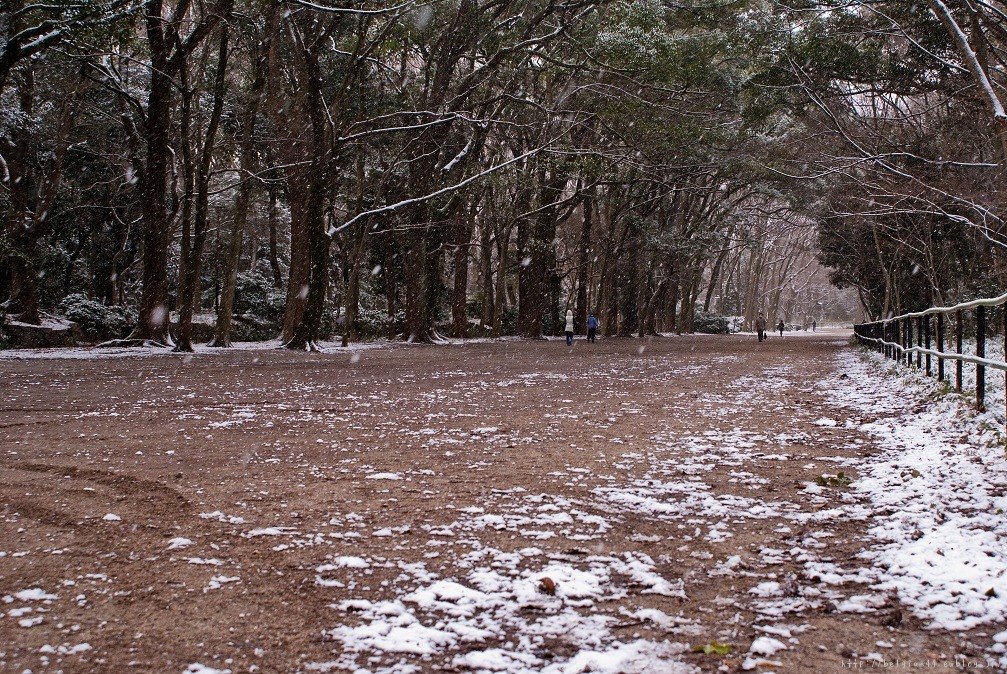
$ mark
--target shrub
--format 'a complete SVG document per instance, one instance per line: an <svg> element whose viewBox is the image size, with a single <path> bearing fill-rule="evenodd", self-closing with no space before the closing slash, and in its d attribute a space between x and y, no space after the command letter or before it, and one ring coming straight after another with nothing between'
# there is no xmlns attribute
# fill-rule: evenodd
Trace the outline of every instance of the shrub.
<svg viewBox="0 0 1007 674"><path fill-rule="evenodd" d="M387 335L388 315L385 309L366 308L361 305L358 318L361 335L365 337L381 337ZM404 329L405 315L403 310L397 310L395 318L395 325L396 333L400 333Z"/></svg>
<svg viewBox="0 0 1007 674"><path fill-rule="evenodd" d="M694 316L694 328L697 333L714 334L725 334L729 333L729 318L718 314L709 313L696 309Z"/></svg>
<svg viewBox="0 0 1007 674"><path fill-rule="evenodd" d="M513 335L517 334L518 311L516 306L506 305L502 308L501 325L501 333L504 335Z"/></svg>
<svg viewBox="0 0 1007 674"><path fill-rule="evenodd" d="M0 304L0 349L12 348L9 335L5 332L4 325L7 320L7 314L5 308Z"/></svg>
<svg viewBox="0 0 1007 674"><path fill-rule="evenodd" d="M138 318L135 310L120 306L107 306L80 293L74 293L65 297L59 305L60 312L68 319L78 324L85 340L98 341L124 337L135 324Z"/></svg>
<svg viewBox="0 0 1007 674"><path fill-rule="evenodd" d="M342 329L341 327L345 321L343 315L337 315L333 308L330 300L326 299L320 321L317 339L322 340L332 339L337 333L341 334Z"/></svg>
<svg viewBox="0 0 1007 674"><path fill-rule="evenodd" d="M271 280L264 275L256 272L237 274L233 310L236 315L250 315L277 325L282 323L286 298L284 290L273 287Z"/></svg>

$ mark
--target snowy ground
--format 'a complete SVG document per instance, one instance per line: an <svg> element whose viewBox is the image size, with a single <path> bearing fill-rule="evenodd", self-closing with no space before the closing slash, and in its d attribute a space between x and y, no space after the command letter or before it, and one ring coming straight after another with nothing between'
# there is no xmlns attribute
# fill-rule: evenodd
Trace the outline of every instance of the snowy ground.
<svg viewBox="0 0 1007 674"><path fill-rule="evenodd" d="M921 378L888 376L847 347L846 335L821 333L759 344L747 336L602 341L597 345L510 341L295 354L256 348L187 358L125 355L112 359L9 358L0 362L0 376L15 382L0 427L0 670L164 672L321 671L399 674L434 671L578 674L582 672L833 671L903 662L1005 669L1005 474L1003 447L991 444L990 419L971 417L954 397L937 397Z"/></svg>
<svg viewBox="0 0 1007 674"><path fill-rule="evenodd" d="M1005 400L1005 384L1007 384L1007 374L987 367L984 382L986 411L979 420L980 425L989 429L1002 428L1007 420L1007 400ZM932 391L932 383L938 372L937 360L935 356L931 360L931 377L924 377L925 369L925 361L920 359L921 369L905 366L904 361L899 362L898 372L901 376L913 379L928 392ZM969 399L965 406L974 405L977 381L976 376L976 365L969 363L962 363L962 391ZM997 335L986 340L985 357L992 361L1005 361L1003 339ZM956 362L946 359L944 379L946 388L953 388L956 383ZM894 365L893 361L881 358L880 354L875 354L871 360L884 369L892 369ZM976 355L976 345L973 339L964 341L963 352L969 355ZM952 353L955 348L953 344L947 344L944 349Z"/></svg>
<svg viewBox="0 0 1007 674"><path fill-rule="evenodd" d="M902 367L882 378L877 373L891 364L873 353L868 360L850 353L839 356L848 378L830 381L832 402L858 414L875 414L882 409L886 416L858 426L883 450L860 464L860 477L852 487L870 500L873 515L869 532L873 543L862 556L874 564L877 575L875 587L890 590L932 629L967 630L985 625L1002 624L1007 618L1007 466L1002 438L1003 428L993 413L975 414L971 396L948 394L916 370ZM1007 631L995 635L993 653L1006 653ZM1007 657L999 657L999 665L1007 670Z"/></svg>

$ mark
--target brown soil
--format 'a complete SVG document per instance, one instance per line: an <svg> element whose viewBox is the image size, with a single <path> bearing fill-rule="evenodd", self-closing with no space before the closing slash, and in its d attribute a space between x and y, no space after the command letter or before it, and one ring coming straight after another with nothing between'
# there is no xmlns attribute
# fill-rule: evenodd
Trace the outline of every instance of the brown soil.
<svg viewBox="0 0 1007 674"><path fill-rule="evenodd" d="M691 653L680 656L705 671L739 671L759 625L804 625L761 672L837 671L879 649L888 661L980 660L993 630L961 634L928 630L887 596L865 615L837 611L844 597L873 594L864 584L829 584L792 550L805 549L851 573L866 564L859 556L870 521L831 520L818 524L699 511L665 519L614 507L596 490L654 479L699 478L713 496L754 498L816 513L851 502L849 489L828 487L818 500L810 497L804 483L845 468L831 458L872 454L870 439L843 425L850 412L830 407L819 391L848 335L819 333L758 342L747 336L608 340L566 348L561 340L405 346L309 354L271 350L93 359L0 359L0 416L0 598L37 587L56 598L0 603L0 671L182 672L191 662L236 671L295 672L336 659L341 646L326 631L358 619L335 606L346 599L394 599L402 563L431 562L442 577L457 577L459 559L478 544L506 551L538 547L544 559L572 563L601 551L645 553L660 576L683 583L685 598L635 591L587 609L623 618L611 628L617 638L732 645L728 655ZM605 519L611 528L502 526L466 531L465 540L436 535L467 507L503 511L514 493L545 494ZM749 443L736 461L712 461L693 451L676 477L676 453L709 430L718 439L733 434ZM361 580L343 569L321 584L316 569L338 554L385 560ZM790 612L774 618L751 589L775 578ZM680 621L678 628L625 617L624 609L656 608ZM450 669L451 652L413 660L421 672ZM562 634L543 649L568 658ZM403 658L369 660L364 653L359 664L377 668ZM373 473L399 473L401 481L367 479ZM250 535L265 527L283 527L281 535ZM175 537L189 538L192 546L168 549ZM822 416L839 420L833 429L814 424ZM723 563L735 555L742 561L726 574ZM66 652L84 642L91 650Z"/></svg>

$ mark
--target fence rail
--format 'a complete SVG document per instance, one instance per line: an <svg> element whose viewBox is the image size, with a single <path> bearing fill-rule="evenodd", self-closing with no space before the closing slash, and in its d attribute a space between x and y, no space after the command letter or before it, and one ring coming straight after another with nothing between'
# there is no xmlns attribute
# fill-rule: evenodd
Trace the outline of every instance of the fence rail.
<svg viewBox="0 0 1007 674"><path fill-rule="evenodd" d="M955 389L960 393L963 389L963 363L976 365L975 388L977 410L985 410L986 368L1005 372L1005 387L1007 387L1007 362L986 358L986 350L988 308L1003 307L1004 354L1007 358L1007 293L994 298L979 299L947 307L934 307L878 321L855 325L854 330L859 343L876 349L890 359L925 370L927 376L935 375L941 381L945 381L945 361L955 362ZM966 313L975 310L975 355L963 352ZM946 350L949 336L946 317L954 315L953 350ZM937 367L934 374L932 365L935 359Z"/></svg>

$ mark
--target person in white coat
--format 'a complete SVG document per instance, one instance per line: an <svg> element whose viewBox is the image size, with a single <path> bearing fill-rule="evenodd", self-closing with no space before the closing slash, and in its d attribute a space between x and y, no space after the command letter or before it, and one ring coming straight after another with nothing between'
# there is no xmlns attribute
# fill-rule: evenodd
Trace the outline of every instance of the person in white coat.
<svg viewBox="0 0 1007 674"><path fill-rule="evenodd" d="M573 345L574 329L574 316L572 310L568 310L566 314L565 331L567 347Z"/></svg>

